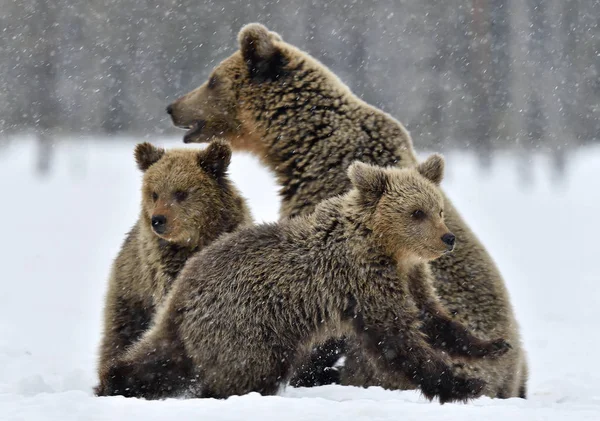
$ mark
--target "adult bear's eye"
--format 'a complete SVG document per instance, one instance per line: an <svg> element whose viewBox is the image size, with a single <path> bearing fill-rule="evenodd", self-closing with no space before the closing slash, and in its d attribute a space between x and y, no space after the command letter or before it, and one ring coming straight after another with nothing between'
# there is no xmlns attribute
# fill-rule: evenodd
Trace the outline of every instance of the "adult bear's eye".
<svg viewBox="0 0 600 421"><path fill-rule="evenodd" d="M155 192L152 193L152 198L155 203L157 201L159 196L157 196L159 195Z"/></svg>
<svg viewBox="0 0 600 421"><path fill-rule="evenodd" d="M413 218L417 220L421 220L425 218L426 216L425 212L421 210L416 210L411 214L412 218Z"/></svg>
<svg viewBox="0 0 600 421"><path fill-rule="evenodd" d="M188 192L186 191L177 191L174 193L174 197L177 202L181 202L185 200L188 196Z"/></svg>
<svg viewBox="0 0 600 421"><path fill-rule="evenodd" d="M215 88L217 86L218 82L218 78L214 75L210 77L208 84L208 88L211 89Z"/></svg>

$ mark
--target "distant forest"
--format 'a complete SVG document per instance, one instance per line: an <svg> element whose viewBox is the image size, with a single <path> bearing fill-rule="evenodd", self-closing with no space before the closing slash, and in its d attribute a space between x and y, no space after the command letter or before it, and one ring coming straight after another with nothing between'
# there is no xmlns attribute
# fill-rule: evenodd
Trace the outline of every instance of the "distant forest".
<svg viewBox="0 0 600 421"><path fill-rule="evenodd" d="M242 24L257 21L280 33L285 40L306 50L333 70L358 96L392 114L409 128L417 146L439 149L468 148L485 158L498 149L514 148L558 153L600 139L600 2L596 0L454 0L441 1L281 0L267 2L253 1L139 0L0 0L0 23L3 41L0 45L0 138L9 139L16 134L31 131L50 146L53 137L69 134L176 134L163 110L168 102L202 83L211 69L236 49L236 36Z"/></svg>

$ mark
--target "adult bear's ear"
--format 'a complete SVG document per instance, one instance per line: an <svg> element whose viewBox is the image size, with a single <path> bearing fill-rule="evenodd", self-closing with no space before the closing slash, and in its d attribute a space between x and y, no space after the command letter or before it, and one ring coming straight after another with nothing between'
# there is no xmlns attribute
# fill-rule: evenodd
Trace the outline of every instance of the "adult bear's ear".
<svg viewBox="0 0 600 421"><path fill-rule="evenodd" d="M423 176L431 181L437 185L439 185L443 178L445 165L444 158L439 154L434 154L429 157L423 162L417 166L417 171Z"/></svg>
<svg viewBox="0 0 600 421"><path fill-rule="evenodd" d="M214 177L218 179L224 176L230 163L232 154L231 149L227 142L223 140L216 140L208 144L207 148L198 152L198 163L201 168Z"/></svg>
<svg viewBox="0 0 600 421"><path fill-rule="evenodd" d="M245 25L239 32L238 39L242 56L247 65L251 79L259 82L276 80L282 75L286 61L281 51L275 44L276 41L281 41L281 37L277 33L272 33L263 25L256 23Z"/></svg>
<svg viewBox="0 0 600 421"><path fill-rule="evenodd" d="M347 174L352 184L359 192L362 198L369 204L374 205L381 197L385 191L387 180L386 175L382 168L374 166L357 161L355 161L349 166Z"/></svg>
<svg viewBox="0 0 600 421"><path fill-rule="evenodd" d="M134 155L139 169L144 172L152 165L158 161L164 155L165 151L163 148L158 148L148 142L144 142L137 145L135 149Z"/></svg>

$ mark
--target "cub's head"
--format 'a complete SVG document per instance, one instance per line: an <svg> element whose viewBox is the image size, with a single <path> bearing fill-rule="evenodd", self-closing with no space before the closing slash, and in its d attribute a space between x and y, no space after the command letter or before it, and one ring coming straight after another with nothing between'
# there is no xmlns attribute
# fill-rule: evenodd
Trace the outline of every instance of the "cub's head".
<svg viewBox="0 0 600 421"><path fill-rule="evenodd" d="M138 167L143 173L142 202L142 223L157 236L170 242L185 246L198 246L218 235L218 231L223 229L223 214L227 212L235 213L245 209L245 204L228 180L226 172L230 162L231 150L224 141L214 141L203 150L177 149L167 151L147 143L138 144L135 150L135 157Z"/></svg>
<svg viewBox="0 0 600 421"><path fill-rule="evenodd" d="M401 169L376 167L359 162L353 163L347 172L355 189L359 211L365 214L365 222L373 232L374 237L389 254L401 259L412 259L433 260L454 249L455 237L444 224L444 200L438 187L443 177L444 161L440 155L433 155L415 168Z"/></svg>
<svg viewBox="0 0 600 421"><path fill-rule="evenodd" d="M189 130L184 136L184 142L206 142L216 137L223 137L230 141L234 149L245 149L254 150L264 135L264 127L260 126L260 121L268 121L275 113L275 107L288 97L297 107L297 97L317 92L318 78L337 78L323 66L307 54L284 42L278 34L271 32L262 25L254 23L243 27L238 36L239 50L219 64L212 72L208 80L202 85L170 104L167 108L175 126Z"/></svg>

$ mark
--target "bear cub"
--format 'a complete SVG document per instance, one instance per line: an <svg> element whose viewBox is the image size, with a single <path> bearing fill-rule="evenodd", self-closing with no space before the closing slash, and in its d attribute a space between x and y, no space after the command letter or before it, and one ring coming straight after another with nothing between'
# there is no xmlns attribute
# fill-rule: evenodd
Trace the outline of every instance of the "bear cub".
<svg viewBox="0 0 600 421"><path fill-rule="evenodd" d="M273 394L289 379L297 359L302 357L313 343L331 332L352 336L380 369L394 375L406 375L430 399L437 397L440 402L461 401L480 396L486 383L482 380L453 374L448 355L433 348L451 349L471 357L497 357L508 351L509 345L501 339L488 342L470 336L464 327L453 322L458 339L447 338L450 344L440 343L439 338L430 336L416 301L438 302L436 296L420 297L431 289L414 287L419 281L426 282L426 262L452 251L455 239L443 222L444 199L438 187L443 171L443 159L435 154L417 167L406 169L384 168L355 162L347 172L354 188L344 195L322 201L311 215L245 228L222 237L191 259L178 278L171 292L158 312L153 326L101 379L98 394L161 398L180 395L222 398L254 392Z"/></svg>
<svg viewBox="0 0 600 421"><path fill-rule="evenodd" d="M226 173L231 157L231 150L224 141L214 141L203 150L179 149L166 151L147 143L138 144L135 150L135 157L138 167L143 173L141 212L138 220L128 235L112 267L104 309L104 331L100 349L99 370L100 375L139 338L149 326L156 309L163 300L183 266L191 256L218 238L221 234L231 232L243 225L252 223L249 210L244 199L230 181Z"/></svg>

